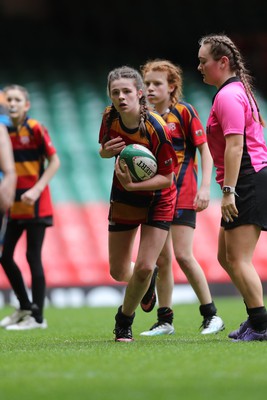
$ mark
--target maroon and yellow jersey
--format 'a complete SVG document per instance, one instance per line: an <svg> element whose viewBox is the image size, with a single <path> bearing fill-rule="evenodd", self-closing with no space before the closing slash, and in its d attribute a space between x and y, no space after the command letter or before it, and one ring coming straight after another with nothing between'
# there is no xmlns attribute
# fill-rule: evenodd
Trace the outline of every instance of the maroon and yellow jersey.
<svg viewBox="0 0 267 400"><path fill-rule="evenodd" d="M176 176L177 194L177 200L176 209L194 209L193 202L197 192L197 178L198 170L196 148L207 141L205 131L202 125L197 112L192 105L185 102L178 102L164 117L168 125L169 130L171 134L173 146L175 150L178 162L178 167Z"/></svg>
<svg viewBox="0 0 267 400"><path fill-rule="evenodd" d="M154 220L161 221L172 221L174 213L174 208L176 196L176 187L174 181L170 188L154 191L134 191L128 192L122 187L114 172L111 193L111 201L110 220L115 222L127 224L142 223ZM108 140L115 138L119 136L125 141L126 145L133 144L140 144L148 148L156 156L158 167L157 173L163 175L167 175L175 171L177 167L177 159L171 141L171 137L166 123L159 114L151 112L145 122L146 128L146 135L142 137L138 128L136 129L129 129L123 125L121 118L118 116L113 120L108 134ZM99 135L99 143L102 143L105 135L106 117L104 112ZM119 208L116 203L120 204Z"/></svg>
<svg viewBox="0 0 267 400"><path fill-rule="evenodd" d="M44 167L45 159L57 152L51 141L50 137L46 128L41 125L38 121L27 117L23 123L19 128L13 127L8 127L9 133L13 148L17 178L17 183L15 200L13 205L9 211L9 220L38 220L47 217L52 217L53 211L49 188L47 185L33 206L23 203L20 199L22 194L35 185L44 171Z"/></svg>

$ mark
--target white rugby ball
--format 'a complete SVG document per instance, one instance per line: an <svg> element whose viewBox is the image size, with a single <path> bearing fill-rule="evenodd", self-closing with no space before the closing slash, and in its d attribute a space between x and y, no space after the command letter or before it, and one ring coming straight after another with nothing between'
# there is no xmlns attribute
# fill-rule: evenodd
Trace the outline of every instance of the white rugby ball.
<svg viewBox="0 0 267 400"><path fill-rule="evenodd" d="M142 145L138 144L132 144L127 146L121 151L120 156L120 167L123 168L126 163L128 167L133 180L136 181L142 181L147 180L151 178L156 175L157 171L157 160L153 153L149 149Z"/></svg>

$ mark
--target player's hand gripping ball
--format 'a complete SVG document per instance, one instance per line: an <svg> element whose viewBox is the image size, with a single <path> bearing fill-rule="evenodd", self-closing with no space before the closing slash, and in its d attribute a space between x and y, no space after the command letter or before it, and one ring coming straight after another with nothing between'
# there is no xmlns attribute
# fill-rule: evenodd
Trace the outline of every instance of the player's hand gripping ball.
<svg viewBox="0 0 267 400"><path fill-rule="evenodd" d="M155 157L151 151L144 146L137 144L132 144L127 146L121 151L119 160L120 166L123 171L124 165L127 164L130 173L133 181L142 181L147 180L153 177L157 172L157 161Z"/></svg>

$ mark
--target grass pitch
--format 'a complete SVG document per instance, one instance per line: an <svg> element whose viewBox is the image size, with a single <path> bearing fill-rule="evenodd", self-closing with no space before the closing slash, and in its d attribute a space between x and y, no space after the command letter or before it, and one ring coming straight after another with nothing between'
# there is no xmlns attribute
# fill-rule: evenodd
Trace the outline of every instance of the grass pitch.
<svg viewBox="0 0 267 400"><path fill-rule="evenodd" d="M44 400L73 400L77 399L102 400L205 400L209 399L220 400L253 400L266 399L267 383L267 342L232 343L226 335L247 317L241 298L215 298L218 314L224 319L226 330L216 335L203 336L199 332L201 318L196 304L174 306L176 334L170 336L152 337L139 336L140 332L149 328L156 320L156 311L146 315L139 307L133 326L135 341L131 343L115 343L113 338L114 318L116 311L115 307L97 308L61 309L48 308L44 311L50 327L46 330L37 330L20 332L0 330L0 397L4 400ZM0 318L12 312L11 308L0 309Z"/></svg>

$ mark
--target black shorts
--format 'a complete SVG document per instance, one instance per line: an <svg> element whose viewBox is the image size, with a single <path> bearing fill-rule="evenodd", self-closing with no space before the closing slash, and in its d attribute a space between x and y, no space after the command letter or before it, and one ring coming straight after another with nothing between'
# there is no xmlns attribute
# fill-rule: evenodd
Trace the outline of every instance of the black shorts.
<svg viewBox="0 0 267 400"><path fill-rule="evenodd" d="M114 223L110 223L108 227L108 231L111 232L127 231L130 230L137 228L140 224L128 224ZM143 223L143 225L151 226L168 231L169 231L171 225L171 221L151 221L148 223Z"/></svg>
<svg viewBox="0 0 267 400"><path fill-rule="evenodd" d="M196 211L191 209L179 209L177 210L176 210L174 218L172 222L172 225L179 225L188 226L194 228L196 227Z"/></svg>
<svg viewBox="0 0 267 400"><path fill-rule="evenodd" d="M221 219L221 226L225 228L225 230L232 229L238 226L250 224L259 226L263 231L267 231L267 166L258 172L257 172L238 179L236 187L236 192L238 196L235 196L236 206L238 210L238 217L234 218L233 222L228 223Z"/></svg>

